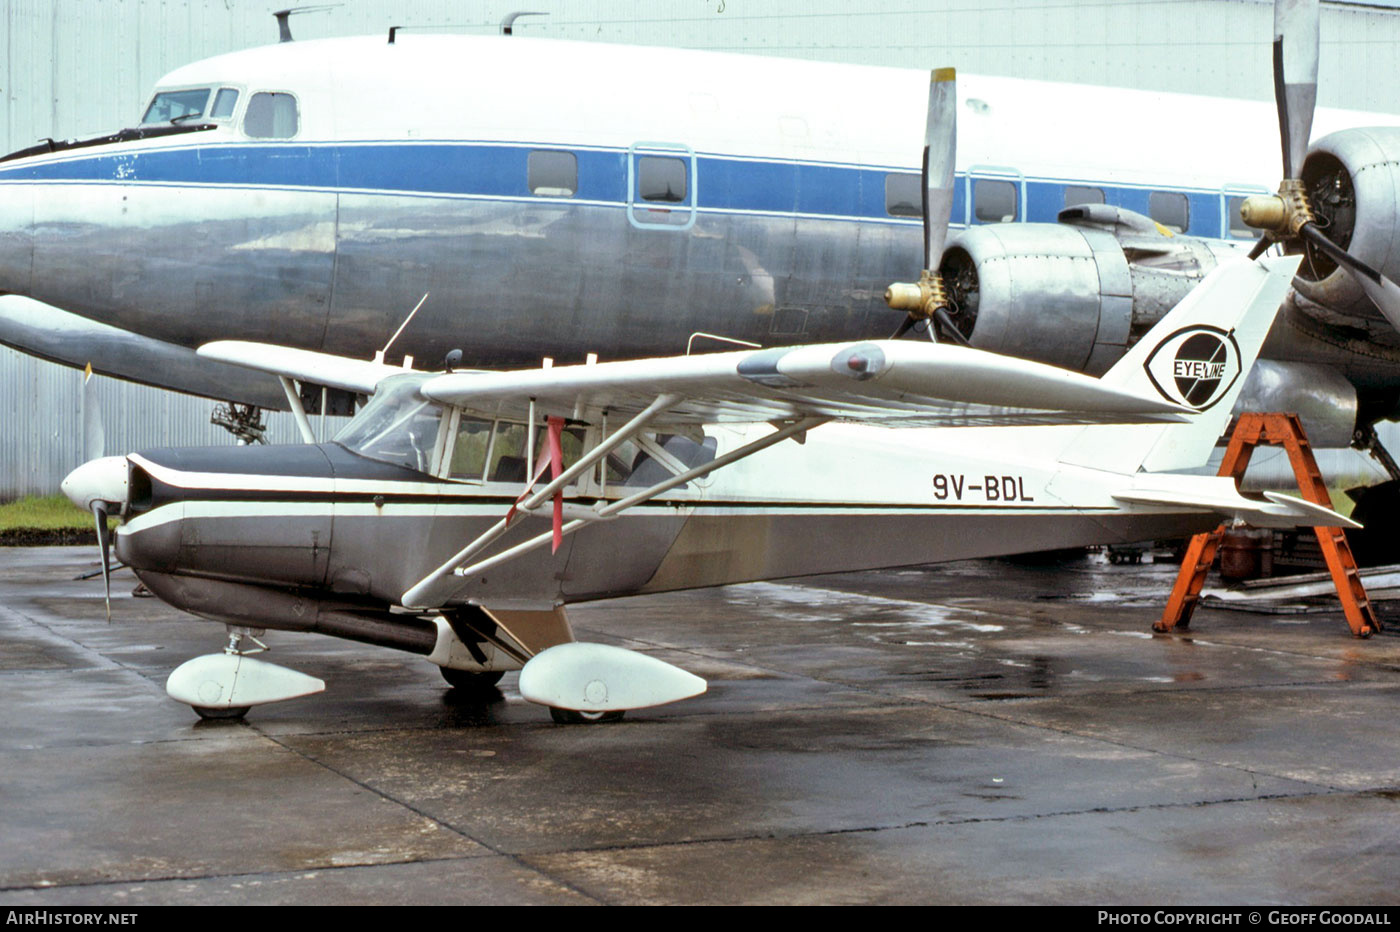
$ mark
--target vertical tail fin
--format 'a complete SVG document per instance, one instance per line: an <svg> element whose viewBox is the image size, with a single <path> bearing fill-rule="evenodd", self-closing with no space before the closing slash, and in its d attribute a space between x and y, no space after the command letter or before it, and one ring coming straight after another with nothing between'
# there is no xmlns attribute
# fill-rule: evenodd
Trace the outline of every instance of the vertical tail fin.
<svg viewBox="0 0 1400 932"><path fill-rule="evenodd" d="M1082 429L1061 453L1060 462L1122 472L1171 470L1202 466L1228 424L1233 407L1299 265L1299 257L1273 257L1252 261L1241 259L1221 264L1144 336L1102 378L1102 382L1150 396L1159 396L1197 410L1188 423L1126 427L1093 426Z"/></svg>

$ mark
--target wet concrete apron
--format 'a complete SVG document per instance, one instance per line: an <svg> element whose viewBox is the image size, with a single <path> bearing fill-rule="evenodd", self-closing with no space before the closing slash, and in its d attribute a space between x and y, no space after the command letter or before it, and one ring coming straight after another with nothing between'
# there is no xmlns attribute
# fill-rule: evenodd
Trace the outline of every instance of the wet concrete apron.
<svg viewBox="0 0 1400 932"><path fill-rule="evenodd" d="M1152 636L1175 566L1112 566L1089 558L1042 566L983 560L933 568L725 588L584 605L570 609L579 636L648 651L711 680L707 696L600 726L559 726L515 693L513 673L487 701L458 698L425 660L363 645L271 632L272 660L327 680L325 694L253 711L244 724L206 724L164 695L164 677L184 659L221 648L224 629L130 594L130 574L116 575L112 625L104 623L100 581L72 581L95 557L87 547L0 551L0 904L211 903L1396 903L1400 857L1400 637L1353 641L1338 611L1274 616L1200 609L1190 633Z"/></svg>

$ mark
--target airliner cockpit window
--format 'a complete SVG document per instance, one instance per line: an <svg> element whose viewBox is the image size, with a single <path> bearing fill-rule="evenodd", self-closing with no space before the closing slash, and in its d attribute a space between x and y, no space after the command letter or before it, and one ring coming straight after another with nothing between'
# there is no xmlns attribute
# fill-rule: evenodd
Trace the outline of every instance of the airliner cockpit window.
<svg viewBox="0 0 1400 932"><path fill-rule="evenodd" d="M211 92L211 88L200 88L157 93L142 118L142 125L183 122L203 116Z"/></svg>
<svg viewBox="0 0 1400 932"><path fill-rule="evenodd" d="M233 115L239 94L238 90L231 88L220 88L215 96L214 102L210 112L210 119L225 120L230 119Z"/></svg>
<svg viewBox="0 0 1400 932"><path fill-rule="evenodd" d="M299 118L296 98L292 94L282 93L259 92L251 97L244 116L244 131L248 136L256 138L291 138L298 132Z"/></svg>

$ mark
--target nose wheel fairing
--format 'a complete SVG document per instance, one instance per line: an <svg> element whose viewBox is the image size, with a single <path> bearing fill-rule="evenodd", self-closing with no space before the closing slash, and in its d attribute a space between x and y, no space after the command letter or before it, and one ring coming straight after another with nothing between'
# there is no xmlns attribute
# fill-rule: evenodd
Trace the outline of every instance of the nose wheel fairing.
<svg viewBox="0 0 1400 932"><path fill-rule="evenodd" d="M241 718L251 707L319 693L325 689L324 681L281 666L253 658L250 654L268 650L250 629L230 626L229 642L223 653L204 655L185 662L172 672L166 683L167 694L177 701L189 704L203 719ZM243 643L245 639L253 643L253 647L245 650Z"/></svg>

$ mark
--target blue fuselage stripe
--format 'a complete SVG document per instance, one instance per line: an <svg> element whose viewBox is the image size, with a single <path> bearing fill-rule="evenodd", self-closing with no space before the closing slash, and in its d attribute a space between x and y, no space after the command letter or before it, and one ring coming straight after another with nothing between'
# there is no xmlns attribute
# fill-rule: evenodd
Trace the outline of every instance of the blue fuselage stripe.
<svg viewBox="0 0 1400 932"><path fill-rule="evenodd" d="M133 149L34 162L26 160L0 168L0 183L95 183L226 186L349 191L398 195L583 201L624 205L635 199L628 193L628 150L572 149L578 164L577 188L571 198L542 197L529 191L526 164L530 152L565 147L470 143L383 143L345 144L225 144L163 149ZM705 212L744 212L891 223L918 223L914 218L889 216L886 206L886 169L827 163L764 160L700 154L682 209L696 208ZM1054 223L1069 187L1094 187L1103 192L1105 203L1147 215L1152 191L1187 195L1191 235L1220 239L1223 195L1216 190L1114 185L1101 182L1015 178L1019 220ZM972 220L967 209L968 178L958 176L951 217L955 224Z"/></svg>

